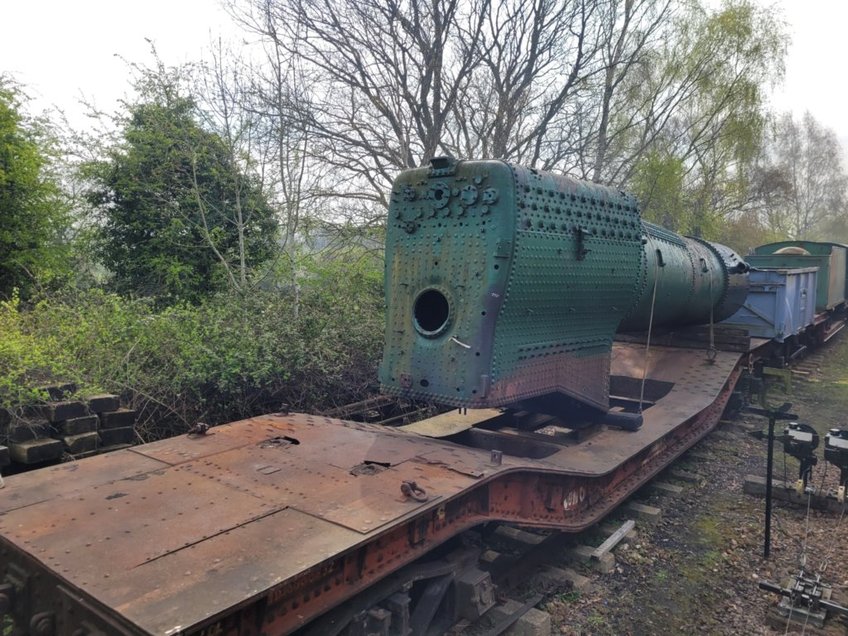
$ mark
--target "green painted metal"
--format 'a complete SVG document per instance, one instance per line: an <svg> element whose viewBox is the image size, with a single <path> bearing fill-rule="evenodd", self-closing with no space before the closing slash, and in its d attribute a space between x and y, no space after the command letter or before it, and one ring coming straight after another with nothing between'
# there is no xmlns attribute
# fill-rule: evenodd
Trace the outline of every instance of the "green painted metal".
<svg viewBox="0 0 848 636"><path fill-rule="evenodd" d="M645 244L645 267L640 276L643 281L641 297L635 309L626 316L620 326L619 331L640 331L648 329L653 304L653 325L681 325L720 321L733 315L744 302L747 295L747 267L743 260L729 248L696 238L680 236L662 227L643 221ZM656 283L656 299L653 290Z"/></svg>
<svg viewBox="0 0 848 636"><path fill-rule="evenodd" d="M818 242L797 240L771 243L757 247L754 254L745 258L751 266L763 269L818 267L816 298L816 310L822 312L833 308L843 303L848 297L848 281L846 255L847 248L843 244L828 242Z"/></svg>
<svg viewBox="0 0 848 636"><path fill-rule="evenodd" d="M716 321L733 314L739 291L729 268L745 266L726 248L684 238L641 221L636 200L625 193L586 182L495 161L459 161L439 157L428 167L403 172L393 184L387 230L386 259L387 326L380 380L386 392L473 408L501 406L558 392L602 410L608 407L610 353L614 334L626 316L628 329L646 328L656 285L654 325L707 322L712 311Z"/></svg>

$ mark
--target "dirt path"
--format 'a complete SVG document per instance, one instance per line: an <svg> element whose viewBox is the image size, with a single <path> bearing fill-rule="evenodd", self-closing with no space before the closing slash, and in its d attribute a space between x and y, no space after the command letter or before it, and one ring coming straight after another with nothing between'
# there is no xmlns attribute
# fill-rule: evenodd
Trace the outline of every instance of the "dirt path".
<svg viewBox="0 0 848 636"><path fill-rule="evenodd" d="M777 596L758 590L759 579L785 584L790 575L798 572L806 538L807 570L817 571L827 562L823 580L834 585L834 595L848 596L848 521L837 514L811 511L806 530L807 508L776 503L774 512L772 554L768 561L762 560L763 500L743 494L742 485L747 474L765 475L766 444L742 432L739 427L766 428L764 419L744 415L704 440L694 451L704 458L689 458L681 466L706 478L702 486L687 484L682 496L652 500L663 512L662 521L653 528L640 526L638 539L618 549L616 571L606 575L592 574L593 584L587 591L562 593L548 602L546 609L554 615L554 633L603 635L682 634L779 634L765 625L767 611L777 603ZM839 334L825 349L802 361L788 397L799 420L813 425L823 436L813 474L815 482L835 489L838 471L822 459L823 438L829 427L848 426L848 334ZM805 630L809 633L848 635L847 627L835 623L823 631ZM775 473L782 476L784 469L783 447L775 446ZM797 476L797 463L789 457L784 468L792 481Z"/></svg>

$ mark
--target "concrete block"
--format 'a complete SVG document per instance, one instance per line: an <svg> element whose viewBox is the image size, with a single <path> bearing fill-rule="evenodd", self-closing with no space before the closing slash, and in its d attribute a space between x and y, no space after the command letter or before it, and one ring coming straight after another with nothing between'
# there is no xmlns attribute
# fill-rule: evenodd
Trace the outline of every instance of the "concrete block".
<svg viewBox="0 0 848 636"><path fill-rule="evenodd" d="M57 459L63 454L63 445L61 441L53 439L38 439L25 442L10 444L10 453L13 460L20 463L27 464L32 464Z"/></svg>
<svg viewBox="0 0 848 636"><path fill-rule="evenodd" d="M52 434L53 429L49 423L41 421L20 420L13 423L8 430L7 437L9 442L17 443L29 441L41 438L48 437Z"/></svg>
<svg viewBox="0 0 848 636"><path fill-rule="evenodd" d="M677 468L673 468L668 473L669 477L681 481L702 486L706 483L706 479L698 473L692 472Z"/></svg>
<svg viewBox="0 0 848 636"><path fill-rule="evenodd" d="M61 402L51 402L44 405L40 405L34 408L39 414L50 422L57 422L86 415L87 409L84 403L79 401L65 401Z"/></svg>
<svg viewBox="0 0 848 636"><path fill-rule="evenodd" d="M552 632L552 620L549 613L537 608L532 608L525 614L523 615L513 627L513 629L522 631L518 632L523 636L551 636Z"/></svg>
<svg viewBox="0 0 848 636"><path fill-rule="evenodd" d="M136 411L128 409L119 409L115 411L103 412L99 414L101 429L129 427L134 425L136 417Z"/></svg>
<svg viewBox="0 0 848 636"><path fill-rule="evenodd" d="M615 567L615 556L611 553L602 554L597 560L592 558L596 548L583 545L578 545L570 548L566 551L566 558L573 562L579 562L588 564L596 570L602 573L609 573L613 571Z"/></svg>
<svg viewBox="0 0 848 636"><path fill-rule="evenodd" d="M582 592L590 583L590 579L578 573L570 568L559 568L552 566L545 566L538 574L539 578L550 585L560 587L565 587Z"/></svg>
<svg viewBox="0 0 848 636"><path fill-rule="evenodd" d="M623 508L630 514L643 523L652 524L659 522L661 519L662 514L660 509L652 506L632 501L628 501Z"/></svg>
<svg viewBox="0 0 848 636"><path fill-rule="evenodd" d="M620 523L614 523L606 521L598 525L598 530L603 534L607 536L611 536L620 529L621 525ZM638 537L638 532L635 528L631 528L625 535L625 539L630 542L635 541Z"/></svg>
<svg viewBox="0 0 848 636"><path fill-rule="evenodd" d="M829 510L835 513L842 513L844 506L832 493L824 494L816 492L800 494L796 489L797 484L793 482L785 482L780 479L774 478L772 484L772 495L775 500L787 502L800 506L821 510ZM743 484L743 490L746 494L758 497L764 497L766 493L766 476L747 475Z"/></svg>
<svg viewBox="0 0 848 636"><path fill-rule="evenodd" d="M747 475L743 484L743 492L746 494L760 497L764 497L767 491L766 484L766 476ZM772 482L773 490L785 490L792 487L792 483L786 483L781 479L774 478Z"/></svg>
<svg viewBox="0 0 848 636"><path fill-rule="evenodd" d="M11 458L9 448L5 446L0 446L0 467L8 466L11 462Z"/></svg>
<svg viewBox="0 0 848 636"><path fill-rule="evenodd" d="M481 554L480 559L481 563L485 565L492 565L502 557L502 553L492 550L486 550Z"/></svg>
<svg viewBox="0 0 848 636"><path fill-rule="evenodd" d="M622 541L626 538L628 534L635 526L635 520L627 520L599 546L594 550L591 557L593 561L598 561L606 554L612 552L618 545Z"/></svg>
<svg viewBox="0 0 848 636"><path fill-rule="evenodd" d="M135 429L132 427L122 427L120 428L101 428L99 432L100 439L103 446L108 446L118 444L130 444L136 440Z"/></svg>
<svg viewBox="0 0 848 636"><path fill-rule="evenodd" d="M73 455L96 450L99 444L98 434L95 432L89 432L80 434L61 437L63 443L66 450Z"/></svg>
<svg viewBox="0 0 848 636"><path fill-rule="evenodd" d="M469 568L458 576L455 583L456 588L456 606L458 615L463 618L474 622L495 605L495 589L490 573L474 568Z"/></svg>
<svg viewBox="0 0 848 636"><path fill-rule="evenodd" d="M514 623L510 628L503 632L506 636L551 636L552 626L550 614L536 608L531 608ZM506 602L493 608L488 614L496 623L514 614L523 607L523 603L509 598Z"/></svg>
<svg viewBox="0 0 848 636"><path fill-rule="evenodd" d="M120 408L120 400L117 395L109 394L102 394L84 398L90 412L94 414L98 414L103 412L118 411Z"/></svg>
<svg viewBox="0 0 848 636"><path fill-rule="evenodd" d="M98 428L99 420L96 415L82 416L84 417L72 418L59 422L54 425L60 435L80 435L82 434L96 432Z"/></svg>
<svg viewBox="0 0 848 636"><path fill-rule="evenodd" d="M657 495L674 497L682 495L684 489L680 486L661 481L654 480L648 484L648 489Z"/></svg>

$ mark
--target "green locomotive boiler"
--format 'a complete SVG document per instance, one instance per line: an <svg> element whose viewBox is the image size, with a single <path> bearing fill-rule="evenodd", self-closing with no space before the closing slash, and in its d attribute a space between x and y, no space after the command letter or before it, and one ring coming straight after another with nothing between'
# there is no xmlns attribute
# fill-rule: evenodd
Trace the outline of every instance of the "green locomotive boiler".
<svg viewBox="0 0 848 636"><path fill-rule="evenodd" d="M614 333L620 330L637 331L652 327L717 322L733 314L744 302L747 292L747 264L729 248L695 238L684 237L641 220L637 200L625 193L595 184L498 161L463 161L437 157L426 167L406 171L397 178L392 189L386 240L386 344L380 371L381 385L389 393L462 407L481 408L533 403L559 397L604 411L608 410L610 357Z"/></svg>

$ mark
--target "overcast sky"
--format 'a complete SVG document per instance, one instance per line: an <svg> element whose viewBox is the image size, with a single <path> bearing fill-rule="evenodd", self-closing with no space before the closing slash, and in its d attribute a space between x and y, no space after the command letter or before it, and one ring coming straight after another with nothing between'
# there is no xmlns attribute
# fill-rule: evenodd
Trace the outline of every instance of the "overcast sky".
<svg viewBox="0 0 848 636"><path fill-rule="evenodd" d="M99 107L108 111L114 110L116 101L128 91L126 60L146 62L150 60L146 38L154 40L164 62L171 65L200 58L212 35L234 32L230 19L220 6L220 0L147 0L143 2L112 0L46 0L41 2L14 0L3 6L4 23L0 36L0 72L12 72L37 100L37 108L54 105L66 111L74 125L84 122L82 107L77 104L81 96L95 101ZM846 80L841 71L848 56L848 37L844 31L848 20L848 2L841 0L760 0L764 6L775 6L788 23L792 42L789 52L785 82L772 97L774 108L802 113L807 108L822 123L837 132L844 148L848 148L848 118L846 114Z"/></svg>

